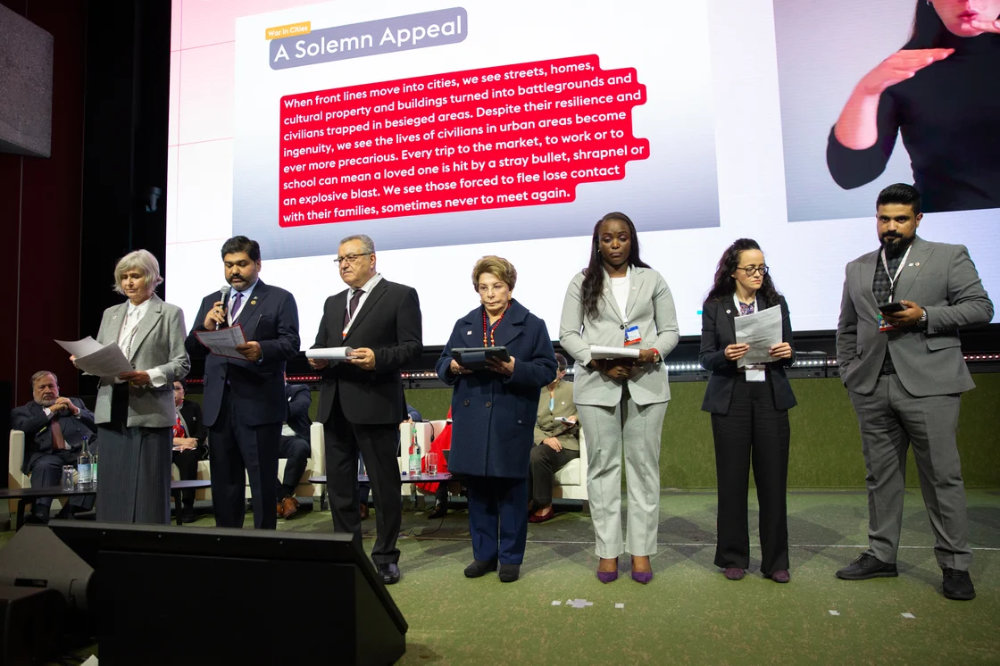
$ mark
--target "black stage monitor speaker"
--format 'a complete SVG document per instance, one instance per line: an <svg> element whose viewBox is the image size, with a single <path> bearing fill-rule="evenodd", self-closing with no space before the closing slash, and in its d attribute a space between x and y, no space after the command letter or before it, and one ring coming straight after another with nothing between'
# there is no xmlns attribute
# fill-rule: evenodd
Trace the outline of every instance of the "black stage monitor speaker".
<svg viewBox="0 0 1000 666"><path fill-rule="evenodd" d="M359 546L346 534L299 534L223 528L201 528L51 521L50 528L95 569L96 609L101 666L124 664L291 664L296 663L389 664L404 654L407 623Z"/></svg>
<svg viewBox="0 0 1000 666"><path fill-rule="evenodd" d="M7 586L54 589L61 594L70 610L85 611L93 604L93 568L62 541L47 526L35 525L26 525L16 533L0 551L0 585Z"/></svg>
<svg viewBox="0 0 1000 666"><path fill-rule="evenodd" d="M54 656L59 650L59 639L66 614L66 602L60 593L50 588L0 586L0 664L15 666L41 663L45 658Z"/></svg>

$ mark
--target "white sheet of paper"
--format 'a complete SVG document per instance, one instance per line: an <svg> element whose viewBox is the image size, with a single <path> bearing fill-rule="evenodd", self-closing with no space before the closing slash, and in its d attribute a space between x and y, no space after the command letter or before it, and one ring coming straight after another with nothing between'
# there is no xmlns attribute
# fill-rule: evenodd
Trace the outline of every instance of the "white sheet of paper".
<svg viewBox="0 0 1000 666"><path fill-rule="evenodd" d="M637 358L640 351L638 347L614 347L595 345L591 345L590 348L591 355L593 359Z"/></svg>
<svg viewBox="0 0 1000 666"><path fill-rule="evenodd" d="M246 360L244 356L236 350L236 346L246 342L241 324L213 331L196 331L196 337L213 354Z"/></svg>
<svg viewBox="0 0 1000 666"><path fill-rule="evenodd" d="M353 347L345 346L346 347L316 348L306 350L306 357L312 359L320 359L338 361L346 360L353 351Z"/></svg>
<svg viewBox="0 0 1000 666"><path fill-rule="evenodd" d="M735 329L737 342L750 344L750 348L747 352L737 363L738 367L767 363L774 360L769 353L770 347L782 341L781 324L781 310L779 304L752 314L735 317Z"/></svg>
<svg viewBox="0 0 1000 666"><path fill-rule="evenodd" d="M89 337L76 341L54 341L75 357L75 364L77 368L88 374L100 377L117 377L120 373L133 371L132 367L116 342L109 343L103 346L91 337Z"/></svg>

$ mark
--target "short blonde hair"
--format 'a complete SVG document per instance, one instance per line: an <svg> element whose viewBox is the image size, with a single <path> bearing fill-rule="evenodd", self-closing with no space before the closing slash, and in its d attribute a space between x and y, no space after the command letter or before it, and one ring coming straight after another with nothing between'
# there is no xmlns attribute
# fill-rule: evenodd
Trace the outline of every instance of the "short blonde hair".
<svg viewBox="0 0 1000 666"><path fill-rule="evenodd" d="M123 274L127 271L136 269L143 273L150 293L164 281L160 274L158 261L154 255L143 249L129 252L119 260L115 268L113 290L120 294L124 294L121 284Z"/></svg>
<svg viewBox="0 0 1000 666"><path fill-rule="evenodd" d="M482 274L489 273L495 276L501 281L505 283L510 291L514 289L517 277L517 272L514 266L507 260L501 257L493 255L487 255L478 260L473 268L472 279L474 289L478 290L478 283L479 279Z"/></svg>

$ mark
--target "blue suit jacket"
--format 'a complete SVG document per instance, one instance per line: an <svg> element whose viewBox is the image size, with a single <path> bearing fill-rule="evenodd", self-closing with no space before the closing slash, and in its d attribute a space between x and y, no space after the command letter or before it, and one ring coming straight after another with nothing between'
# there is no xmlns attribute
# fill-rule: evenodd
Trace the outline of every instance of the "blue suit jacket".
<svg viewBox="0 0 1000 666"><path fill-rule="evenodd" d="M287 406L284 377L286 361L294 357L299 350L298 316L295 298L286 290L258 281L249 301L243 305L234 324L242 325L246 341L257 341L261 346L263 358L258 362L207 354L207 349L196 339L195 332L204 330L204 319L219 298L219 292L213 292L204 298L186 343L189 355L205 357L203 411L205 424L210 427L215 424L220 411L223 392L228 382L230 400L240 403L239 408L249 426L280 423L285 420Z"/></svg>
<svg viewBox="0 0 1000 666"><path fill-rule="evenodd" d="M513 300L495 333L495 345L506 347L515 360L513 376L505 377L491 371L480 371L466 375L452 375L449 371L452 348L480 346L482 339L482 307L476 308L458 321L444 350L436 365L437 375L446 383L454 387L452 402L452 446L448 461L449 472L469 475L525 479L528 475L530 451L534 443L533 435L540 390L556 377L556 362L552 345L544 322Z"/></svg>

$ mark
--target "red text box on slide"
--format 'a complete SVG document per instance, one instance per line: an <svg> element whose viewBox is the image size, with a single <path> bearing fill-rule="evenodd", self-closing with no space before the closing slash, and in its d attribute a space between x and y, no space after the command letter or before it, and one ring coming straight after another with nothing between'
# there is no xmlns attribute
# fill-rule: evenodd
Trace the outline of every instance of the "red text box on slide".
<svg viewBox="0 0 1000 666"><path fill-rule="evenodd" d="M501 66L289 95L280 99L279 224L289 226L566 202L574 201L578 184L623 179L627 162L649 157L649 140L633 137L632 108L646 102L646 91L633 68L601 70L596 54Z"/></svg>

